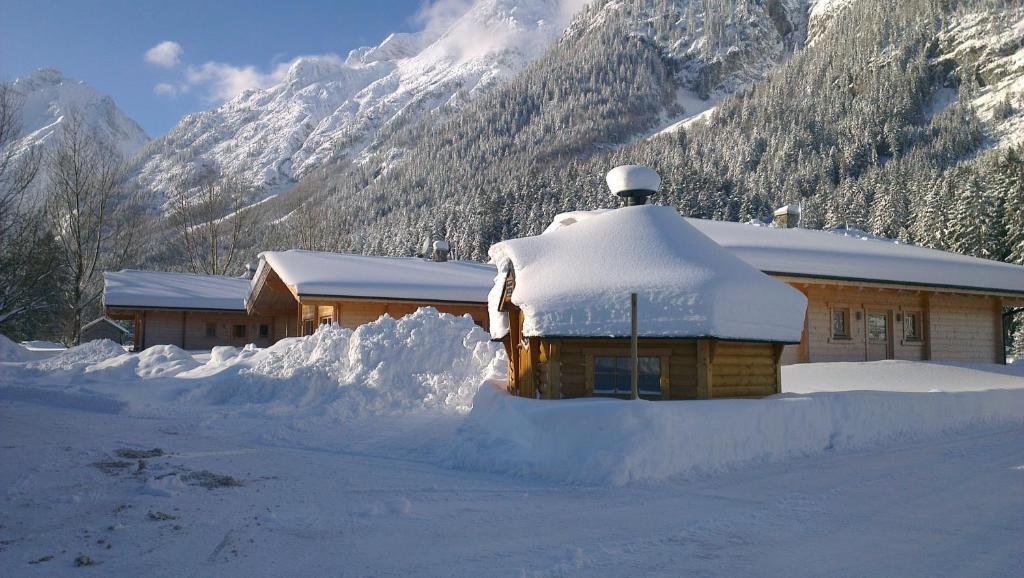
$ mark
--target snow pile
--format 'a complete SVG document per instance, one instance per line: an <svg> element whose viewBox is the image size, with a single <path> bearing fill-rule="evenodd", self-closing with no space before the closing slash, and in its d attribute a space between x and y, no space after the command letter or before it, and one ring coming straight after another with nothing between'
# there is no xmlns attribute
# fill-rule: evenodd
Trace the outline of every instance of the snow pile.
<svg viewBox="0 0 1024 578"><path fill-rule="evenodd" d="M432 308L422 308L397 320L386 316L352 330L333 325L320 327L312 336L285 339L242 360L218 355L212 357L207 367L196 371L209 371L218 366L227 366L224 370L210 378L208 384L194 396L216 404L267 404L280 411L307 408L323 408L333 415L349 417L371 414L401 413L423 409L464 412L471 408L473 397L483 380L504 370L504 356L500 345L490 342L488 335L467 316L459 317L440 313Z"/></svg>
<svg viewBox="0 0 1024 578"><path fill-rule="evenodd" d="M926 363L896 360L868 362L837 362L788 365L782 368L784 393L803 393L878 390L894 392L947 392L980 391L995 389L1015 389L1024 387L1024 363L1006 365L984 364L958 364L935 362Z"/></svg>
<svg viewBox="0 0 1024 578"><path fill-rule="evenodd" d="M853 391L776 396L759 400L661 401L627 401L595 398L551 401L530 400L508 396L497 382L481 388L453 449L449 462L457 467L586 484L621 484L711 473L752 463L775 462L832 451L870 447L905 439L916 439L977 426L1024 425L1024 377L1007 372L1005 389L916 393L892 391ZM914 375L887 372L890 368L864 374L860 371L866 364L822 364L859 366L855 368L834 368L848 386L877 378L891 389L913 389ZM967 368L961 377L985 373ZM927 371L916 379L921 384L931 375ZM919 370L930 365L917 363ZM999 373L989 381L1001 380Z"/></svg>
<svg viewBox="0 0 1024 578"><path fill-rule="evenodd" d="M758 271L705 236L670 207L642 205L595 213L565 226L570 216L563 215L563 225L538 236L509 240L491 246L489 253L501 272L515 271L515 286L510 300L522 310L524 336L596 336L621 337L630 335L630 292L638 295L639 334L643 337L710 337L790 342L799 342L807 300L799 291ZM488 299L493 337L501 338L508 332L507 315L497 310L504 286L504 275L499 273Z"/></svg>
<svg viewBox="0 0 1024 578"><path fill-rule="evenodd" d="M84 373L94 377L112 378L119 375L125 378L135 376L144 379L171 377L196 368L201 365L188 353L175 345L157 345L149 348L136 355L122 352L119 356L110 358L84 368Z"/></svg>
<svg viewBox="0 0 1024 578"><path fill-rule="evenodd" d="M31 356L30 352L24 347L14 342L0 333L0 362L20 362L29 360Z"/></svg>
<svg viewBox="0 0 1024 578"><path fill-rule="evenodd" d="M64 371L84 371L90 366L125 354L124 348L112 340L104 339L91 341L81 345L69 348L54 356L41 360L29 362L25 367L41 372Z"/></svg>

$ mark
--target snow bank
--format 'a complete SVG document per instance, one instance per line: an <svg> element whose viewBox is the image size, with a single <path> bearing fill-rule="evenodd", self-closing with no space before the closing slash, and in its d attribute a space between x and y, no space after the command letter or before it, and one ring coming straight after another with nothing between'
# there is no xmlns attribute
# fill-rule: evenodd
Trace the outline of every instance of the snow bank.
<svg viewBox="0 0 1024 578"><path fill-rule="evenodd" d="M1024 424L1024 389L945 393L903 393L872 391L777 396L759 400L727 400L659 402L588 399L545 401L511 397L497 383L481 388L453 449L450 461L456 467L544 478L573 483L622 485L630 482L661 480L677 476L701 475L756 462L775 462L837 450L863 448L904 439L913 439L978 426Z"/></svg>
<svg viewBox="0 0 1024 578"><path fill-rule="evenodd" d="M109 339L104 339L93 341L77 346L69 348L54 356L41 360L29 362L26 367L40 372L85 370L89 366L126 354L122 346Z"/></svg>
<svg viewBox="0 0 1024 578"><path fill-rule="evenodd" d="M106 379L117 377L127 378L136 377L147 379L174 376L201 366L189 353L174 345L157 345L146 349L137 355L122 352L119 356L110 358L84 368L84 373L94 377L102 377Z"/></svg>
<svg viewBox="0 0 1024 578"><path fill-rule="evenodd" d="M1024 388L1024 364L1013 364L1007 365L901 361L897 360L872 362L843 362L800 364L782 367L784 393L836 392L864 390L897 392L980 391L994 389L1011 389Z"/></svg>
<svg viewBox="0 0 1024 578"><path fill-rule="evenodd" d="M24 347L16 343L0 333L0 362L20 362L29 360L31 356L30 352Z"/></svg>
<svg viewBox="0 0 1024 578"><path fill-rule="evenodd" d="M422 308L398 320L387 316L352 330L333 325L323 326L311 336L285 339L242 360L220 354L212 356L208 366L189 373L210 372L218 365L227 368L208 379L209 383L192 397L217 404L268 404L281 411L315 407L340 416L399 413L425 409L460 412L468 411L478 387L488 377L504 371L504 355L500 345L490 342L488 335L467 316L459 317L440 313L434 308Z"/></svg>

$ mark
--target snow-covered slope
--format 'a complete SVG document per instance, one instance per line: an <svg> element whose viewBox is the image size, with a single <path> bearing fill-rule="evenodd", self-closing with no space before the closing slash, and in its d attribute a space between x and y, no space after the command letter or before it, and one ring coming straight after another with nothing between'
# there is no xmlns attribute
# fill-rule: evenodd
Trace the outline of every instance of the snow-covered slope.
<svg viewBox="0 0 1024 578"><path fill-rule="evenodd" d="M381 130L418 117L424 112L463 101L503 80L540 54L562 31L583 0L477 0L463 15L442 26L432 25L415 34L392 34L378 46L354 50L345 59L335 56L313 56L296 59L282 82L264 90L249 90L215 109L185 117L168 135L155 142L145 153L138 169L139 181L157 190L166 190L171 177L190 165L213 164L255 186L267 188L268 193L284 188L309 171L333 159L355 156L372 144Z"/></svg>
<svg viewBox="0 0 1024 578"><path fill-rule="evenodd" d="M52 143L56 138L62 124L72 115L77 115L86 128L108 142L126 157L131 157L151 140L143 128L120 110L111 97L100 92L84 82L71 79L54 69L41 69L28 76L13 81L13 88L20 98L22 106L21 115L22 137L11 146L21 150Z"/></svg>
<svg viewBox="0 0 1024 578"><path fill-rule="evenodd" d="M992 134L998 146L1012 146L1024 142L1024 5L1014 8L983 10L970 13L954 22L939 38L940 56L937 61L959 71L961 79L973 77L977 85L972 104L982 118L990 123Z"/></svg>
<svg viewBox="0 0 1024 578"><path fill-rule="evenodd" d="M661 44L661 39L644 30L657 20L667 18L674 20L673 27L683 32L679 38L662 47L664 56L675 61L677 89L675 102L662 113L662 120L649 137L674 132L712 114L720 101L737 91L759 81L781 64L796 50L802 47L807 36L808 19L815 7L804 0L772 0L765 2L737 3L735 11L725 16L691 0L676 0L666 13L658 4L651 7L649 14L636 19L637 33L649 36L649 41ZM607 9L617 9L613 2Z"/></svg>
<svg viewBox="0 0 1024 578"><path fill-rule="evenodd" d="M16 146L27 147L51 141L63 122L72 114L78 114L87 127L94 130L128 158L149 142L150 138L139 125L120 110L111 97L100 92L84 82L71 79L54 69L41 69L26 77L15 80L13 86L22 100L22 137Z"/></svg>

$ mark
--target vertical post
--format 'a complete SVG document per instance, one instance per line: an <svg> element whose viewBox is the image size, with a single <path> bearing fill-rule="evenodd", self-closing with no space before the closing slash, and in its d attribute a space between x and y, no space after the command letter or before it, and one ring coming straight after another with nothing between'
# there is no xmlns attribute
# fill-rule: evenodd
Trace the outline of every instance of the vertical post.
<svg viewBox="0 0 1024 578"><path fill-rule="evenodd" d="M638 332L637 309L637 293L631 293L631 369L631 399L635 400L639 398L639 371L638 348Z"/></svg>

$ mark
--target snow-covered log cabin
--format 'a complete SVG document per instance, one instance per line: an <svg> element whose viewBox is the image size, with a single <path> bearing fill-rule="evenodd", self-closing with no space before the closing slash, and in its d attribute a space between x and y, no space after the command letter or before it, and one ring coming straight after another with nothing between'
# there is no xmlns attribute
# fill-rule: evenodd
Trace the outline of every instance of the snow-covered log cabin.
<svg viewBox="0 0 1024 578"><path fill-rule="evenodd" d="M183 273L124 270L105 273L103 298L106 316L113 319L133 321L136 352L154 345L169 344L185 349L207 349L221 345L243 346L250 343L260 346L269 346L284 335L271 316L249 316L244 305L250 282L247 278L210 275L198 275Z"/></svg>
<svg viewBox="0 0 1024 578"><path fill-rule="evenodd" d="M509 358L509 391L520 396L549 398L596 396L631 396L631 294L637 294L638 394L645 399L684 399L761 396L781 392L780 358L785 345L799 343L807 300L799 291L759 271L712 241L679 215L674 208L641 204L645 194L657 188L657 175L641 167L619 167L626 170L612 191L631 198L633 206L592 214L588 219L535 236L493 244L489 252L499 271L489 298L492 337L504 342Z"/></svg>
<svg viewBox="0 0 1024 578"><path fill-rule="evenodd" d="M312 334L320 324L337 323L344 327L353 328L388 314L393 317L400 317L426 305L454 315L470 315L480 326L487 327L487 297L494 275L493 265L447 259L447 246L442 242L435 242L432 252L424 257L384 257L295 250L261 253L246 304L250 314L284 320L284 331L290 336Z"/></svg>
<svg viewBox="0 0 1024 578"><path fill-rule="evenodd" d="M776 226L695 219L684 220L733 255L757 269L796 288L809 299L799 343L785 347L782 364L835 361L867 361L893 359L994 363L1005 363L1006 317L1018 308L1024 308L1024 267L905 244L855 231L824 231L798 228L799 209L793 204L776 211ZM570 212L557 215L545 233L551 233L605 214L608 210Z"/></svg>

